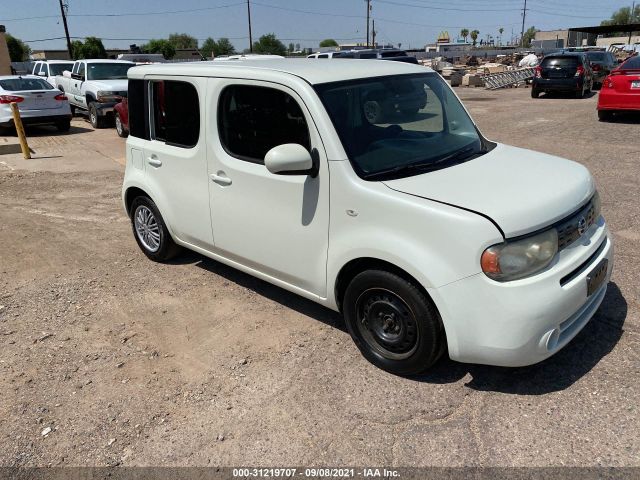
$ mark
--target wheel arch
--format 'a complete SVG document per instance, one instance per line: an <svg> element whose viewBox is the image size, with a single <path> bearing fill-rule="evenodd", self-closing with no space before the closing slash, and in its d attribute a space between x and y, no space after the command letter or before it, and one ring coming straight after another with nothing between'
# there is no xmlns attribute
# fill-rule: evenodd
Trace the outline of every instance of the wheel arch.
<svg viewBox="0 0 640 480"><path fill-rule="evenodd" d="M126 211L128 216L130 216L131 207L133 202L136 198L140 196L144 196L150 199L157 204L151 195L146 191L139 187L135 186L131 186L126 189L124 196L124 199Z"/></svg>
<svg viewBox="0 0 640 480"><path fill-rule="evenodd" d="M339 271L334 284L334 292L336 304L341 313L342 309L343 298L347 287L353 278L359 274L367 270L381 270L396 274L415 285L420 290L433 302L433 300L421 282L408 272L402 268L388 261L373 257L360 257L348 261Z"/></svg>

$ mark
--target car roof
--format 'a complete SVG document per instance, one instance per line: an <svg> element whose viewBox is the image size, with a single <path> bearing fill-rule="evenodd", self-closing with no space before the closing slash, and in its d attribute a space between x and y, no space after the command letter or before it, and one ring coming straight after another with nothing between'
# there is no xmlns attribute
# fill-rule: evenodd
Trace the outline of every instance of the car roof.
<svg viewBox="0 0 640 480"><path fill-rule="evenodd" d="M42 79L41 77L36 75L30 74L26 74L24 75L8 75L0 76L0 80L21 79L26 77L30 79ZM45 81L47 80L42 80Z"/></svg>
<svg viewBox="0 0 640 480"><path fill-rule="evenodd" d="M83 59L77 61L83 61L87 63L108 63L127 64L134 64L134 62L129 61L125 60L103 59Z"/></svg>
<svg viewBox="0 0 640 480"><path fill-rule="evenodd" d="M583 52L559 52L546 55L545 59L546 58L550 57L567 56L573 56L580 57L585 55L585 53Z"/></svg>
<svg viewBox="0 0 640 480"><path fill-rule="evenodd" d="M398 62L382 62L378 60L346 59L320 63L311 59L304 58L300 59L280 59L255 61L249 60L241 60L230 62L198 62L148 65L131 68L128 74L129 78L143 79L146 75L200 76L205 77L246 77L251 78L266 72L275 72L301 78L311 84L318 84L372 77L433 72L430 68L416 65Z"/></svg>
<svg viewBox="0 0 640 480"><path fill-rule="evenodd" d="M53 64L58 63L74 63L74 61L72 60L50 60L45 59L41 60L34 60L35 63L40 62Z"/></svg>

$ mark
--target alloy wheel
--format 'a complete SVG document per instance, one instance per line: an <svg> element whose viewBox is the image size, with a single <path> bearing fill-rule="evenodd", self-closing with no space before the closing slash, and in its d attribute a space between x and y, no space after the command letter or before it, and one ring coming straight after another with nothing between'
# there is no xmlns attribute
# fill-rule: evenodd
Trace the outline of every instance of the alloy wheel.
<svg viewBox="0 0 640 480"><path fill-rule="evenodd" d="M134 214L134 224L137 237L142 244L149 252L154 253L158 251L160 247L161 236L160 233L160 227L154 214L149 208L141 204L136 210Z"/></svg>

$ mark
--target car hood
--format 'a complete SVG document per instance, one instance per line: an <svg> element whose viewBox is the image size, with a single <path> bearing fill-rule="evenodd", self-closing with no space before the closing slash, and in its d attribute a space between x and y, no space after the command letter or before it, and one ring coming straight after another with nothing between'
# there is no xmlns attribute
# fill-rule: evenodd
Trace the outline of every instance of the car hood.
<svg viewBox="0 0 640 480"><path fill-rule="evenodd" d="M127 91L128 87L128 79L122 79L120 80L94 80L90 81L97 90L104 91Z"/></svg>
<svg viewBox="0 0 640 480"><path fill-rule="evenodd" d="M589 172L584 166L568 160L524 149L498 144L493 150L471 161L440 170L406 178L384 181L385 185L396 191L448 204L487 216L497 224L507 238L529 233L554 223L574 212L595 193L595 185Z"/></svg>

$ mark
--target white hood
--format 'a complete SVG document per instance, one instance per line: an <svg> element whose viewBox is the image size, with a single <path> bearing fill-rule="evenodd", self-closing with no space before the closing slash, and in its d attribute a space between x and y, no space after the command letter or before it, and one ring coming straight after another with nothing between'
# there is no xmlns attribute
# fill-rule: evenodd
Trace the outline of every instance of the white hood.
<svg viewBox="0 0 640 480"><path fill-rule="evenodd" d="M595 185L589 172L584 166L568 160L524 149L499 144L496 148L482 156L456 166L407 178L385 181L386 185L393 190L449 204L480 213L489 217L500 226L507 238L532 232L560 220L576 210L595 193Z"/></svg>
<svg viewBox="0 0 640 480"><path fill-rule="evenodd" d="M91 80L91 85L100 91L128 91L128 79L121 79L119 80Z"/></svg>

